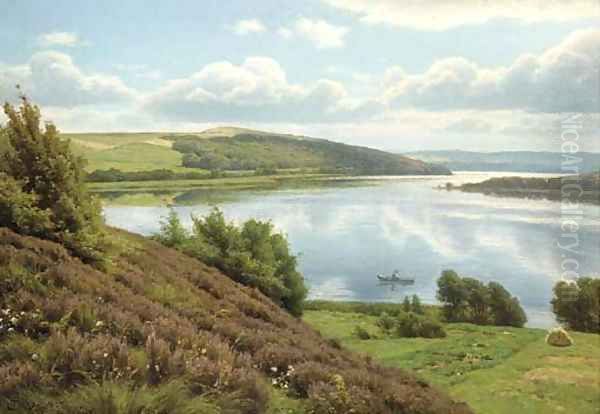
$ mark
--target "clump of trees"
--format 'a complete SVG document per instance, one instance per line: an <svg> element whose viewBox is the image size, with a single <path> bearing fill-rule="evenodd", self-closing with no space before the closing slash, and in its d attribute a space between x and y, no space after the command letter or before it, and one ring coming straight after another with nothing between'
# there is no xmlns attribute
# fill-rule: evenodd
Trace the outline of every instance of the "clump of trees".
<svg viewBox="0 0 600 414"><path fill-rule="evenodd" d="M271 222L252 219L247 221L240 226L226 220L223 213L215 207L209 214L203 217L192 216L193 225L190 233L185 229L175 211L171 210L168 216L161 224L161 230L154 238L167 246L173 247L218 268L237 282L257 288L264 294L296 316L301 316L307 292L303 278L297 269L297 258L290 251L286 236L275 231Z"/></svg>
<svg viewBox="0 0 600 414"><path fill-rule="evenodd" d="M2 128L0 142L2 147L0 167L0 226L7 227L21 234L34 236L59 242L64 245L83 260L89 263L101 263L104 259L104 252L108 246L102 223L101 205L87 193L84 183L84 160L72 153L68 141L60 139L58 130L53 124L47 123L42 127L41 115L38 107L30 103L26 97L22 97L20 108L16 108L9 103L5 103L3 108L9 122Z"/></svg>
<svg viewBox="0 0 600 414"><path fill-rule="evenodd" d="M583 332L600 333L600 278L581 277L574 281L560 281L554 286L553 291L554 294L551 303L553 311L558 321L565 324L570 329Z"/></svg>
<svg viewBox="0 0 600 414"><path fill-rule="evenodd" d="M86 181L91 182L112 182L135 181L156 181L179 180L185 180L213 178L209 172L176 172L166 169L158 169L146 171L123 171L113 168L105 170L96 170L86 175Z"/></svg>
<svg viewBox="0 0 600 414"><path fill-rule="evenodd" d="M454 270L444 270L437 282L438 286L437 297L439 301L443 303L442 316L447 322L468 322L483 325L490 325L523 327L527 320L525 313L516 297L512 296L500 283L490 282L486 285L480 281L469 277L460 277Z"/></svg>

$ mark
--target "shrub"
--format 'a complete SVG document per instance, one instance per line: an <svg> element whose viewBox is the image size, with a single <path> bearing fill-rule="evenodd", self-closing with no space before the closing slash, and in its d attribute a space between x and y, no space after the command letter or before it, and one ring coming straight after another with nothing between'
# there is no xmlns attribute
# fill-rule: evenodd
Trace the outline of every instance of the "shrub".
<svg viewBox="0 0 600 414"><path fill-rule="evenodd" d="M174 209L170 209L167 217L160 222L160 232L156 235L154 237L157 241L168 247L178 248L179 249L183 248L189 237L187 230L183 226L180 221L176 211Z"/></svg>
<svg viewBox="0 0 600 414"><path fill-rule="evenodd" d="M367 340L371 339L371 335L366 329L359 325L356 325L354 329L353 334L361 340Z"/></svg>
<svg viewBox="0 0 600 414"><path fill-rule="evenodd" d="M575 282L560 281L555 285L553 290L554 294L551 304L558 321L565 324L571 329L584 332L600 333L600 278L581 277Z"/></svg>
<svg viewBox="0 0 600 414"><path fill-rule="evenodd" d="M410 312L408 313L402 314L397 318L395 334L399 337L404 337L413 338L417 337L432 338L441 338L447 336L441 324L435 320Z"/></svg>
<svg viewBox="0 0 600 414"><path fill-rule="evenodd" d="M45 128L41 128L41 115L39 109L23 97L21 106L18 110L8 103L4 104L4 111L9 121L4 131L7 137L10 148L4 154L2 183L0 189L0 226L8 227L20 233L61 242L86 262L102 263L102 253L107 247L102 227L101 208L99 202L87 194L84 184L84 160L74 155L70 149L69 142L60 139L56 127L52 124L46 124Z"/></svg>
<svg viewBox="0 0 600 414"><path fill-rule="evenodd" d="M252 219L247 221L240 227L226 221L222 212L216 207L211 213L203 217L192 217L193 227L191 236L186 232L175 212L171 211L168 216L161 224L161 230L154 238L167 246L176 247L188 254L218 268L237 282L256 288L295 316L300 316L303 311L303 305L307 292L302 275L297 271L297 258L291 254L287 239L284 235L275 233L272 223Z"/></svg>
<svg viewBox="0 0 600 414"><path fill-rule="evenodd" d="M376 324L384 333L388 334L391 332L394 327L396 322L394 318L384 312L381 316L377 319Z"/></svg>

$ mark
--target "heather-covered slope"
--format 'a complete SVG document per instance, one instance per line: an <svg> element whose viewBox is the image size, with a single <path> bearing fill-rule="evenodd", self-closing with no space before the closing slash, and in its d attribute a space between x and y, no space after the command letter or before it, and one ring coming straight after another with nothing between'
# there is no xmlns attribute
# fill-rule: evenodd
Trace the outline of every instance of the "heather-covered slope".
<svg viewBox="0 0 600 414"><path fill-rule="evenodd" d="M180 253L138 236L115 231L113 236L122 239L123 251L103 273L72 257L59 244L19 235L7 229L0 229L0 306L2 310L0 329L0 412L57 413L71 412L92 413L102 408L108 413L252 413L275 412L269 402L273 394L301 399L295 412L334 413L397 413L470 413L469 409L401 370L381 367L367 359L341 349L337 342L326 340L302 322L290 316L257 291L238 285L218 271Z"/></svg>

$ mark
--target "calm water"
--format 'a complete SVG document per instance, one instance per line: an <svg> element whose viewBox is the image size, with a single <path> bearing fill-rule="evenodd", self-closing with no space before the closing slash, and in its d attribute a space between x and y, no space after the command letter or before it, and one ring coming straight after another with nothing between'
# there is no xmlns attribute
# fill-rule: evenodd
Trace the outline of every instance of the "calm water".
<svg viewBox="0 0 600 414"><path fill-rule="evenodd" d="M310 298L345 300L400 301L406 295L418 294L424 302L435 303L436 280L443 269L454 269L460 274L475 277L484 281L498 280L519 297L527 312L531 326L546 327L555 324L549 307L552 286L560 277L562 252L556 244L561 234L560 202L503 198L434 189L449 181L456 184L481 181L493 175L510 175L487 173L459 173L452 177L398 177L379 180L377 185L267 191L247 191L224 197L220 205L229 218L240 221L253 217L272 220L278 229L288 234L292 249L300 255L300 267L310 287ZM600 269L600 222L598 206L582 206L583 218L579 221L580 253L579 260L581 275L598 274ZM167 207L129 207L107 206L104 211L109 224L146 235L158 231L159 218L167 213ZM175 207L185 223L190 224L190 214L204 214L215 201L213 194L204 198L201 192L180 199L192 199L194 204ZM390 274L395 269L417 278L414 286L382 286L374 279L377 273Z"/></svg>

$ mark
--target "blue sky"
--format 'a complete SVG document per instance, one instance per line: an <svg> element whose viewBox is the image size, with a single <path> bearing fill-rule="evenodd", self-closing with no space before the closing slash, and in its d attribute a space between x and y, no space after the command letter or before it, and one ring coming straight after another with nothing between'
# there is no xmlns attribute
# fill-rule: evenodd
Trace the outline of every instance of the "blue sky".
<svg viewBox="0 0 600 414"><path fill-rule="evenodd" d="M179 1L168 2L131 0L38 2L31 0L5 0L0 22L0 99L13 99L13 84L20 83L28 95L42 106L44 114L65 131L193 131L219 125L235 125L311 135L391 150L440 149L458 148L476 150L519 149L560 150L558 122L570 112L597 113L597 69L600 63L599 5L595 0L495 2L493 7L483 0L460 1L334 0ZM600 150L591 130L583 150Z"/></svg>

